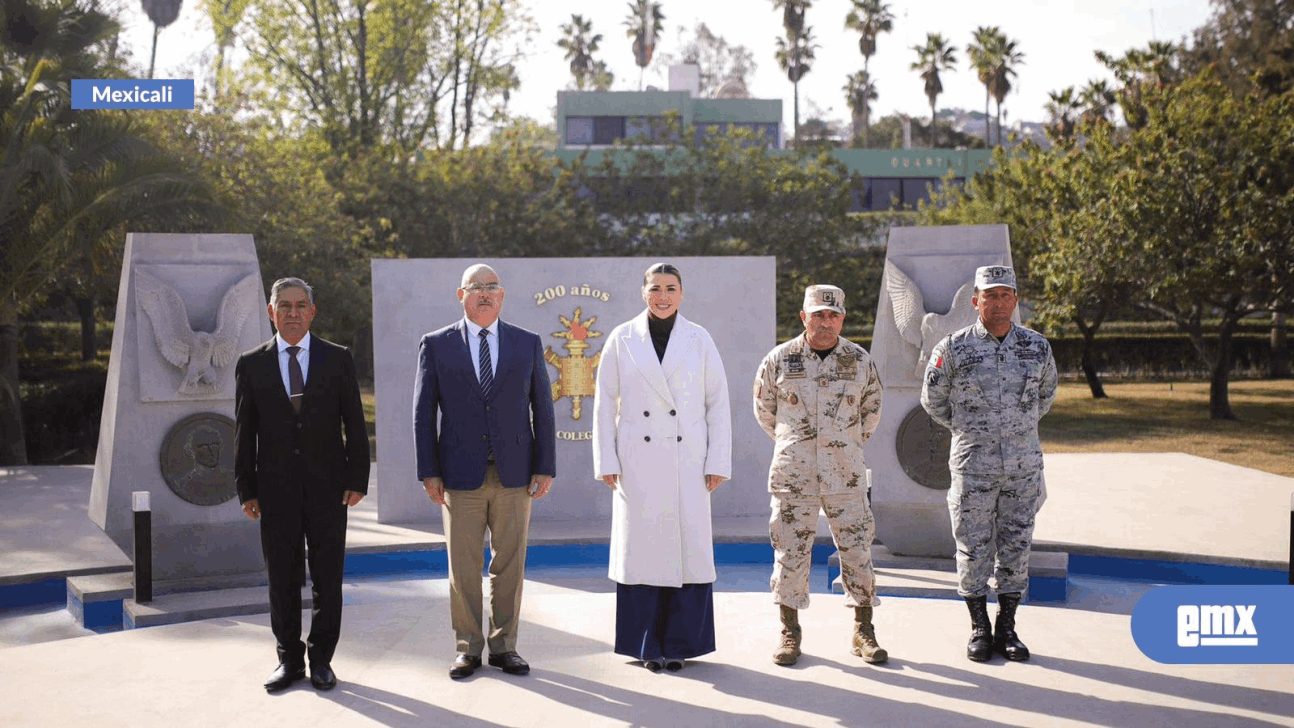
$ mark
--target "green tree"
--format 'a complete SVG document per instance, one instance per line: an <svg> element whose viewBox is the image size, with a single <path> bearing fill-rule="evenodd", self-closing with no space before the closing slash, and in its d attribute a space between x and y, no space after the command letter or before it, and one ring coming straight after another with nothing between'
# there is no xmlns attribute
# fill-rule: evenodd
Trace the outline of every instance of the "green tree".
<svg viewBox="0 0 1294 728"><path fill-rule="evenodd" d="M1047 130L1049 135L1055 139L1067 140L1072 138L1077 127L1078 115L1082 107L1082 102L1072 85L1059 91L1049 92L1049 100L1045 107L1049 117Z"/></svg>
<svg viewBox="0 0 1294 728"><path fill-rule="evenodd" d="M870 78L868 71L862 70L848 76L846 84L842 89L846 96L847 103L851 111L852 122L850 146L861 146L865 148L868 142L868 131L873 102L879 97L875 85Z"/></svg>
<svg viewBox="0 0 1294 728"><path fill-rule="evenodd" d="M104 51L117 30L116 22L92 6L72 0L3 0L4 31L0 33L0 189L0 464L25 463L17 357L17 315L80 255L99 244L122 223L149 215L183 216L206 207L203 190L181 168L134 132L130 119L121 113L71 110L70 81L75 78L97 78L112 70L104 66Z"/></svg>
<svg viewBox="0 0 1294 728"><path fill-rule="evenodd" d="M936 104L937 98L943 91L943 87L940 74L953 68L956 63L956 52L939 33L928 33L925 46L913 46L913 50L917 52L918 60L910 65L911 70L920 71L920 75L924 82L924 90L930 104L931 112L931 129L930 140L932 148L938 148Z"/></svg>
<svg viewBox="0 0 1294 728"><path fill-rule="evenodd" d="M876 51L879 34L892 32L894 16L888 3L881 0L851 0L853 6L845 18L845 28L859 33L859 49L864 58L864 74L869 87L861 92L863 97L873 101L878 97L870 87L872 82L869 70L869 61ZM863 124L862 145L865 149L869 145L870 118L868 114L864 114L862 118ZM853 133L857 137L857 129Z"/></svg>
<svg viewBox="0 0 1294 728"><path fill-rule="evenodd" d="M414 0L340 2L336 0L254 0L249 22L241 25L249 58L244 84L252 84L264 109L289 120L295 133L319 133L335 154L355 156L366 150L390 144L406 155L425 146L452 148L467 146L478 123L495 115L491 104L503 104L508 93L519 85L515 66L522 54L512 43L526 40L534 27L519 0L422 2Z"/></svg>
<svg viewBox="0 0 1294 728"><path fill-rule="evenodd" d="M1079 100L1082 106L1081 119L1084 123L1110 123L1112 111L1118 96L1105 80L1091 80L1079 93Z"/></svg>
<svg viewBox="0 0 1294 728"><path fill-rule="evenodd" d="M1116 210L1125 229L1140 231L1125 258L1141 264L1130 267L1134 285L1143 292L1139 305L1173 322L1189 336L1199 356L1211 369L1210 416L1214 419L1234 419L1227 394L1232 361L1230 342L1240 320L1253 312L1289 311L1294 304L1294 242L1290 235L1294 219L1294 94L1263 98L1234 96L1224 85L1207 75L1147 92L1147 124L1114 149L1123 163L1108 189L1110 195L1127 201ZM1216 346L1205 341L1206 318L1218 317Z"/></svg>
<svg viewBox="0 0 1294 728"><path fill-rule="evenodd" d="M990 86L990 90L996 102L997 145L1002 146L1002 106L1006 97L1012 89L1011 79L1017 75L1016 67L1024 64L1024 53L1018 49L1018 42L1002 36L998 40L1000 45L995 48L995 54L997 61Z"/></svg>
<svg viewBox="0 0 1294 728"><path fill-rule="evenodd" d="M993 83L1000 60L1001 50L1007 40L998 27L981 26L974 31L973 40L967 47L968 60L972 70L976 72L978 78L985 88L985 141L991 143L990 103Z"/></svg>
<svg viewBox="0 0 1294 728"><path fill-rule="evenodd" d="M651 148L649 144L628 144L595 162L577 168L582 185L595 193L597 210L607 221L601 254L634 255L649 251L654 255L774 255L778 261L778 309L781 326L794 321L806 283L834 279L855 300L866 300L865 278L847 278L836 266L862 253L864 241L875 233L872 222L851 216L853 179L843 165L827 154L798 150L794 155L767 148L762 137L741 130L697 136L692 128L670 130L680 142L665 149Z"/></svg>
<svg viewBox="0 0 1294 728"><path fill-rule="evenodd" d="M629 3L629 13L624 22L627 37L633 41L632 48L636 64L640 68L639 91L643 89L643 72L652 60L657 41L664 28L663 24L664 18L660 3L649 0L637 0Z"/></svg>
<svg viewBox="0 0 1294 728"><path fill-rule="evenodd" d="M800 122L798 85L803 76L811 70L811 65L815 58L815 53L819 46L813 42L812 28L803 28L803 30L792 37L776 39L777 45L775 56L780 68L786 73L789 80L793 83L794 95L794 112L795 140L798 145L800 136Z"/></svg>
<svg viewBox="0 0 1294 728"><path fill-rule="evenodd" d="M591 81L595 80L596 62L593 57L602 39L602 35L592 33L592 20L585 20L581 15L573 14L571 22L560 26L564 36L556 44L566 52L565 59L570 61L570 70L575 80L575 86L579 91L593 85Z"/></svg>
<svg viewBox="0 0 1294 728"><path fill-rule="evenodd" d="M213 76L214 80L214 97L219 98L227 87L226 77L226 56L237 40L238 27L252 0L202 0L202 6L211 23L217 46L217 52Z"/></svg>
<svg viewBox="0 0 1294 728"><path fill-rule="evenodd" d="M1220 80L1237 93L1246 93L1253 89L1273 96L1294 89L1294 5L1284 0L1212 0L1214 14L1204 25L1194 31L1194 40L1184 59L1193 71L1214 67Z"/></svg>
<svg viewBox="0 0 1294 728"><path fill-rule="evenodd" d="M776 61L793 85L794 99L793 121L794 125L794 137L798 145L800 133L799 99L798 86L800 79L811 70L811 64L815 57L815 52L819 46L813 43L811 28L806 27L805 18L807 10L812 4L812 0L772 0L774 8L783 10L783 25L786 35L777 39Z"/></svg>

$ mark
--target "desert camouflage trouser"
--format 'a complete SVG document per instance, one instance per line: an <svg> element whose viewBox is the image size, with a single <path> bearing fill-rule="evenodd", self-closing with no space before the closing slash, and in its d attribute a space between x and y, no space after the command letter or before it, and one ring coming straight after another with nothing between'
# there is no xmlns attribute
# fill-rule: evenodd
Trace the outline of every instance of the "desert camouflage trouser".
<svg viewBox="0 0 1294 728"><path fill-rule="evenodd" d="M846 606L871 605L874 593L874 576L871 552L874 530L873 516L865 492L836 495L800 497L773 495L771 500L770 539L775 552L775 561L770 584L776 603L797 609L808 608L812 548L820 509L825 513L839 554Z"/></svg>
<svg viewBox="0 0 1294 728"><path fill-rule="evenodd" d="M952 473L952 483L947 498L957 550L956 559L959 582L958 594L964 597L987 596L989 576L994 576L997 594L1027 591L1029 576L1029 558L1042 474L1041 470L1022 475L987 476Z"/></svg>

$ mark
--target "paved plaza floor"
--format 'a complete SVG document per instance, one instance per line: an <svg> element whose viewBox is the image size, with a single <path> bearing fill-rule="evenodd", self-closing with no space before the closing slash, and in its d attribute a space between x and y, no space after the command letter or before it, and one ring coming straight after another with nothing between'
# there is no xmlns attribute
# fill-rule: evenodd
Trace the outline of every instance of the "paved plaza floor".
<svg viewBox="0 0 1294 728"><path fill-rule="evenodd" d="M892 657L886 665L870 666L848 653L852 614L839 595L816 592L803 616L805 657L792 669L771 664L779 623L760 566L726 568L715 595L718 649L675 673L653 674L613 652L614 594L601 565L535 568L528 575L519 650L533 665L531 675L517 678L487 667L466 681L451 681L446 672L453 653L445 577L348 579L343 637L333 664L340 681L336 690L320 694L304 683L275 696L260 688L275 662L268 615L232 617L100 634L78 628L66 611L50 607L0 611L0 726L46 726L85 723L97 726L910 726L1294 726L1294 665L1163 665L1146 658L1134 645L1129 628L1131 604L1147 584L1074 577L1067 604L1021 606L1018 628L1035 655L1028 663L972 663L963 656L970 621L958 600L885 597L876 617L878 637ZM1178 454L1047 456L1049 499L1038 520L1038 545L1080 553L1287 569L1291 479ZM44 575L120 570L129 560L84 517L89 468L32 468L0 472L0 586ZM379 524L371 506L354 514L350 546L372 550L435 546L442 538L431 528ZM535 524L538 543L605 539L605 523L574 527ZM735 540L763 535L760 518L715 524L719 537Z"/></svg>

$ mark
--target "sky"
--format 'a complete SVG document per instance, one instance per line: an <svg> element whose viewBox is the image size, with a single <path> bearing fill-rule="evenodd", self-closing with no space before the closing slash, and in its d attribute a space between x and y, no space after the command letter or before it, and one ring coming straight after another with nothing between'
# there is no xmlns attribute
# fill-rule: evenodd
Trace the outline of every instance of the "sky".
<svg viewBox="0 0 1294 728"><path fill-rule="evenodd" d="M1155 40L1179 42L1213 14L1207 0L1019 0L1013 3L978 3L961 0L926 0L907 3L889 0L895 19L893 32L881 36L870 66L879 98L873 105L874 118L896 113L928 118L929 106L918 71L909 70L917 55L912 46L924 45L927 33L941 33L957 49L958 67L944 75L937 107L984 110L984 88L969 67L965 50L978 26L999 26L1025 55L1011 94L1004 100L1005 121L1045 121L1048 93L1073 85L1079 89L1092 79L1113 79L1092 54L1099 49L1117 56ZM605 60L617 78L611 90L637 90L639 74L623 24L628 12L627 0L529 0L526 4L539 29L520 68L521 87L512 97L508 111L550 124L558 92L572 83L567 61L556 44L573 12L583 15L603 37L597 59ZM700 21L733 45L744 45L754 52L757 69L747 86L752 98L783 99L784 129L791 129L793 88L774 60L775 39L783 34L781 15L768 0L661 0L666 29L658 43L657 53L677 51L679 25L691 30ZM844 18L853 4L848 0L814 0L805 18L820 46L815 64L800 84L801 120L807 119L814 104L826 119L848 121L849 113L842 90L850 73L863 69L857 34L844 28ZM156 77L190 78L203 61L214 57L215 46L209 23L194 0L185 0L179 20L160 34ZM115 0L125 9L123 41L146 67L153 31L137 0ZM643 83L668 88L665 70L648 67Z"/></svg>

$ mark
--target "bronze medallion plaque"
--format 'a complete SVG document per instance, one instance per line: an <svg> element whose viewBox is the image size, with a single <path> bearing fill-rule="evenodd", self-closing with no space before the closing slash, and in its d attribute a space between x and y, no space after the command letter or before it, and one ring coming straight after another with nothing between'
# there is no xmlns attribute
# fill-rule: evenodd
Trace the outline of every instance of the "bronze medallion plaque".
<svg viewBox="0 0 1294 728"><path fill-rule="evenodd" d="M187 502L204 506L220 505L236 496L233 468L234 464L234 422L228 417L217 413L205 412L191 415L181 420L171 428L164 439L159 453L160 467L164 480L173 492Z"/></svg>
<svg viewBox="0 0 1294 728"><path fill-rule="evenodd" d="M948 464L951 444L951 432L931 419L926 411L919 404L907 414L898 428L896 439L896 450L898 461L906 474L922 486L937 490L947 490L951 484L951 476Z"/></svg>

